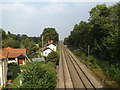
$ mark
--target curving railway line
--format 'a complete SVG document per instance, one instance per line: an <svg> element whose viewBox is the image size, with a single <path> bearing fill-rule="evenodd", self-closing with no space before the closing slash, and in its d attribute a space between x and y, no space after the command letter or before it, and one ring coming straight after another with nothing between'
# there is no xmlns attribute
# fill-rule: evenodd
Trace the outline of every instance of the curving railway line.
<svg viewBox="0 0 120 90"><path fill-rule="evenodd" d="M65 45L62 44L64 43L60 43L60 60L59 64L58 79L57 88L70 89L68 88L75 89L81 88L87 90L85 89L89 89L92 88L90 89L94 90L98 88L103 88L103 86L99 80L93 75L92 71L91 71L82 63L77 59Z"/></svg>

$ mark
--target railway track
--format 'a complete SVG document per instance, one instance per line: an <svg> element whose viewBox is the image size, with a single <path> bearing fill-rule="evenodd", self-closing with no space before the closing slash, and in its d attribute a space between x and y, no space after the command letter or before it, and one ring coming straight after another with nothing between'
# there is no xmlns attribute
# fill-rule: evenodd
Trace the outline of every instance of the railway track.
<svg viewBox="0 0 120 90"><path fill-rule="evenodd" d="M59 66L58 79L57 88L70 89L68 88L75 89L81 88L86 90L92 88L90 89L94 90L98 88L103 88L103 85L98 81L94 75L92 75L92 72L83 64L73 55L69 49L67 49L67 47L61 43L60 44L60 59Z"/></svg>

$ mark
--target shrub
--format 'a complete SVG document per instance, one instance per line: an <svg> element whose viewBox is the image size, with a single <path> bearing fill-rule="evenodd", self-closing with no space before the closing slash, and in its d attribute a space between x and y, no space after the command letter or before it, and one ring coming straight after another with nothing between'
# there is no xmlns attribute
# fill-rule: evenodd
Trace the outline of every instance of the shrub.
<svg viewBox="0 0 120 90"><path fill-rule="evenodd" d="M80 50L73 50L73 53L78 56L80 56L82 54Z"/></svg>
<svg viewBox="0 0 120 90"><path fill-rule="evenodd" d="M33 63L32 63L31 67L30 67L21 74L22 79L22 83L21 88L40 88L52 90L55 89L56 83L56 73L54 68L47 64L46 64L39 62L35 62Z"/></svg>
<svg viewBox="0 0 120 90"><path fill-rule="evenodd" d="M86 55L86 54L79 50L73 50L73 51L75 55L80 56L81 59L85 61L83 62L86 63L88 65L93 67L94 68L98 69L102 69L105 74L110 77L118 83L120 83L120 62L114 63L112 63L109 61L100 60L96 58L92 55L88 56L88 57ZM86 56L87 58L87 59L86 61Z"/></svg>
<svg viewBox="0 0 120 90"><path fill-rule="evenodd" d="M57 66L59 63L59 56L56 52L52 52L50 53L49 53L46 59L46 62L54 62Z"/></svg>
<svg viewBox="0 0 120 90"><path fill-rule="evenodd" d="M81 59L86 60L87 60L87 56L83 53L81 55Z"/></svg>
<svg viewBox="0 0 120 90"><path fill-rule="evenodd" d="M46 63L48 67L49 66L55 68L56 68L56 64L53 62L48 62Z"/></svg>
<svg viewBox="0 0 120 90"><path fill-rule="evenodd" d="M113 78L113 79L119 83L120 83L120 70L119 66L120 64L118 63L114 64L108 63L107 64L105 63L103 67L100 67L105 71L106 75L107 75Z"/></svg>
<svg viewBox="0 0 120 90"><path fill-rule="evenodd" d="M92 56L88 56L88 61L92 63L94 63L95 59L94 61L95 58Z"/></svg>
<svg viewBox="0 0 120 90"><path fill-rule="evenodd" d="M20 69L24 70L30 67L31 63L26 62L26 64L25 65L21 65L20 68Z"/></svg>

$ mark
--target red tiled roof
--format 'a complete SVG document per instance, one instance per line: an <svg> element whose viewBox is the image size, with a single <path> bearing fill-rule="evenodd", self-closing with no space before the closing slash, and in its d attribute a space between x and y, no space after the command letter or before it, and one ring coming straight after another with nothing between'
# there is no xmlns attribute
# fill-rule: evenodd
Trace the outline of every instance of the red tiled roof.
<svg viewBox="0 0 120 90"><path fill-rule="evenodd" d="M8 58L14 58L20 56L21 54L25 56L26 56L26 49L15 49L8 47L3 49L8 51Z"/></svg>
<svg viewBox="0 0 120 90"><path fill-rule="evenodd" d="M8 48L3 48L7 50L10 49L14 49L10 47L6 47Z"/></svg>
<svg viewBox="0 0 120 90"><path fill-rule="evenodd" d="M7 58L8 52L8 51L1 49L0 50L0 59L4 59Z"/></svg>

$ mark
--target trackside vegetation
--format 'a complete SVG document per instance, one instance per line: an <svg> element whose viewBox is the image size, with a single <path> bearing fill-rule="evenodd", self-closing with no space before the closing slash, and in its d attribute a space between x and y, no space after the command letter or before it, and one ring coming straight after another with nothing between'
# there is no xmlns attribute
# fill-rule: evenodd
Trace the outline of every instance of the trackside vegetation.
<svg viewBox="0 0 120 90"><path fill-rule="evenodd" d="M64 43L68 45L69 49L70 47L76 55L81 56L81 58L86 57L86 56L88 57L83 59L86 60L88 64L93 66L93 67L102 69L106 75L110 77L118 83L120 83L120 45L120 8L120 3L115 3L117 4L108 7L108 6L105 5L107 4L97 5L90 10L90 16L87 22L83 21L82 21L78 24L76 24L68 37L64 39ZM88 44L89 46L89 57L88 54Z"/></svg>
<svg viewBox="0 0 120 90"><path fill-rule="evenodd" d="M53 51L54 52L49 53L46 59L46 62L54 62L57 66L59 63L59 57L58 53Z"/></svg>
<svg viewBox="0 0 120 90"><path fill-rule="evenodd" d="M101 60L97 58L92 55L88 56L87 55L86 53L80 50L73 50L73 53L79 57L77 58L81 58L79 59L90 68L94 69L93 70L97 75L97 77L98 75L100 79L104 81L105 85L107 85L109 88L110 84L112 88L113 87L117 85L114 84L116 84L117 81L117 83L119 84L120 71L119 67L120 63L112 64L108 61L104 61L102 60L101 62ZM104 76L105 73L108 77ZM115 83L113 80L115 80L116 81ZM111 82L110 77L112 80L112 81ZM118 88L119 86L118 84L117 86ZM102 75L99 75L100 74Z"/></svg>

